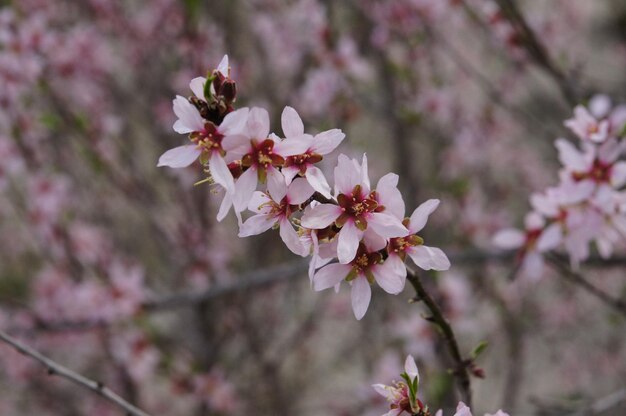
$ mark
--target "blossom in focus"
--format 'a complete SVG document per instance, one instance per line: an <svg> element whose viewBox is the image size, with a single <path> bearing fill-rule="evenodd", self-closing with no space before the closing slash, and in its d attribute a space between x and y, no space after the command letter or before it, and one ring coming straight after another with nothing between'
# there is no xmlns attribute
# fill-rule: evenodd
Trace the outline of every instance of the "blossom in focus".
<svg viewBox="0 0 626 416"><path fill-rule="evenodd" d="M345 137L345 135L340 129L334 129L322 132L314 136L304 133L304 125L298 113L292 107L285 107L281 119L283 131L286 137L282 145L298 149L299 153L286 158L284 167L282 171L285 176L288 184L295 177L299 175L305 177L311 186L318 192L327 198L331 197L331 189L322 171L314 165L322 160L324 155L328 154L335 150Z"/></svg>
<svg viewBox="0 0 626 416"><path fill-rule="evenodd" d="M362 237L365 231L369 229L383 238L401 237L409 232L398 218L386 212L386 205L378 202L388 203L391 207L401 203L401 194L388 194L390 198L386 200L370 189L370 183L368 175L367 159L364 155L362 164L342 154L339 158L334 174L335 178L335 196L338 204L327 203L316 206L302 218L302 225L307 228L318 229L323 229L333 224L340 228L338 239L337 252L339 262L343 264L350 263L355 257Z"/></svg>
<svg viewBox="0 0 626 416"><path fill-rule="evenodd" d="M263 192L255 191L249 203L248 209L256 213L256 214L245 221L240 228L239 237L245 237L259 234L278 224L281 238L288 248L295 254L305 257L310 253L301 242L289 219L298 206L308 200L314 192L313 189L304 178L297 178L287 187L286 183L280 188L280 193L276 194L270 194Z"/></svg>
<svg viewBox="0 0 626 416"><path fill-rule="evenodd" d="M321 268L313 277L313 290L320 291L338 285L344 280L348 281L351 285L351 300L353 311L357 320L362 319L368 308L371 298L371 289L370 284L376 283L389 294L399 294L404 288L405 280L399 270L394 269L392 264L384 260L380 251L385 248L387 240L372 232L365 232L363 240L358 245L354 259L349 264L335 263L329 264Z"/></svg>
<svg viewBox="0 0 626 416"><path fill-rule="evenodd" d="M417 398L417 394L419 387L419 373L414 359L410 354L405 361L405 372L400 375L404 381L395 382L390 386L382 384L376 384L372 385L375 391L387 399L391 410L382 416L398 416L403 414L410 415L419 415L423 416L430 415L428 408Z"/></svg>

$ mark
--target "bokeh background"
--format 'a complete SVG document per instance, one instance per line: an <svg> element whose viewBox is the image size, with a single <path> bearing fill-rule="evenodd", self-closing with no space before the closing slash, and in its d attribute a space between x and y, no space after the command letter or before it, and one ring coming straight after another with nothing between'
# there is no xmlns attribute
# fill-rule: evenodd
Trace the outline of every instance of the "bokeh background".
<svg viewBox="0 0 626 416"><path fill-rule="evenodd" d="M626 414L626 404L619 401L601 414L590 410L601 398L626 396L626 320L549 268L540 276L510 278L516 259L492 247L492 234L505 226L521 226L530 194L558 182L555 138L572 136L561 122L571 116L574 105L598 93L609 94L615 103L626 102L626 3L619 0L515 0L534 38L524 37L499 9L512 0L248 0L212 1L190 0L0 0L0 326L65 365L103 383L154 415L381 415L387 406L369 385L398 378L405 354L414 354L421 372L421 397L431 408L452 410L458 402L444 346L419 303L410 304L411 289L392 297L376 289L367 315L359 323L352 315L348 291L313 293L304 262L291 255L274 232L238 239L235 217L216 223L218 199L209 185L192 186L203 175L198 165L180 171L155 167L160 154L185 140L173 131L172 97L190 95L188 81L213 69L227 52L238 87L238 105L267 107L278 135L283 106L296 107L310 132L340 127L347 135L339 151L354 157L367 152L373 181L389 171L398 173L408 212L430 197L443 201L424 231L429 244L443 248L453 263L448 273L423 273L425 283L445 309L466 355L483 339L490 345L477 361L487 377L473 380L475 415L501 407L512 415ZM120 411L97 396L50 376L28 359L0 345L0 415L118 415ZM626 291L621 246L612 262L591 261L581 269L595 284L618 297ZM324 161L330 179L338 151Z"/></svg>

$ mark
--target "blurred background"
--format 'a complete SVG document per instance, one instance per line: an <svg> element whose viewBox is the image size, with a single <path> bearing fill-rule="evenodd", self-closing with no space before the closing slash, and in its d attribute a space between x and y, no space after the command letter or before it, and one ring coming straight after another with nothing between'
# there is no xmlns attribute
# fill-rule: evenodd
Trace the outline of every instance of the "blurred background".
<svg viewBox="0 0 626 416"><path fill-rule="evenodd" d="M0 0L0 327L69 367L102 382L153 415L381 415L389 408L369 385L397 380L406 353L414 355L420 368L422 401L451 413L458 402L447 353L422 304L409 304L411 288L394 297L375 289L369 311L360 323L352 315L348 290L312 292L305 265L286 249L275 231L240 240L234 216L219 224L215 219L219 200L208 185L192 186L203 175L198 165L180 171L155 167L160 154L186 140L172 130L174 95L190 96L188 81L213 69L227 52L238 88L238 106L263 105L270 113L273 131L280 135L280 113L287 104L298 110L309 133L339 127L348 135L338 151L324 159L328 179L339 152L355 157L367 152L373 182L389 171L397 172L408 213L429 197L443 201L423 232L428 244L443 248L453 263L448 273L423 273L423 280L446 311L465 355L484 339L490 345L477 361L487 377L473 380L475 415L502 408L512 415L626 415L626 320L546 266L543 276L510 278L516 260L490 245L495 230L522 225L530 193L557 183L559 166L553 140L572 135L563 125L575 105L598 93L609 94L615 103L626 103L626 3L620 0L347 0L241 0L219 1L185 0ZM0 415L118 415L120 411L97 396L56 378L5 345L0 345ZM610 263L591 261L581 272L611 294L626 294L621 246ZM593 406L606 396L615 398L608 410L597 413Z"/></svg>

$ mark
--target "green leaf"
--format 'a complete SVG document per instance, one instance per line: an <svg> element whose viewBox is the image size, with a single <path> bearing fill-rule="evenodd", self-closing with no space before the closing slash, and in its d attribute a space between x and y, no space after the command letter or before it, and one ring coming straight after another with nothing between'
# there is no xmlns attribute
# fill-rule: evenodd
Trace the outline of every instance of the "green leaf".
<svg viewBox="0 0 626 416"><path fill-rule="evenodd" d="M488 346L488 342L483 340L474 348L470 355L472 359L472 360L476 360L486 349Z"/></svg>

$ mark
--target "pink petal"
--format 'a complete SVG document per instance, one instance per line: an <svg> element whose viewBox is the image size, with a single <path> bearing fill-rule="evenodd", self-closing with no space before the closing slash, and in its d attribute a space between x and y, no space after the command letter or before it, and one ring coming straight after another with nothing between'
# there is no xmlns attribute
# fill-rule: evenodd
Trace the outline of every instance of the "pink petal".
<svg viewBox="0 0 626 416"><path fill-rule="evenodd" d="M314 276L313 281L313 287L315 291L320 291L334 286L340 283L351 271L351 267L343 264L334 263L325 266L318 271Z"/></svg>
<svg viewBox="0 0 626 416"><path fill-rule="evenodd" d="M611 172L611 185L616 188L622 187L626 181L626 162L620 161L613 165Z"/></svg>
<svg viewBox="0 0 626 416"><path fill-rule="evenodd" d="M247 122L249 111L248 107L245 107L227 114L222 122L219 126L218 130L222 135L226 136L230 135L243 133Z"/></svg>
<svg viewBox="0 0 626 416"><path fill-rule="evenodd" d="M320 192L323 196L327 198L331 198L330 187L322 171L318 168L309 164L305 173L305 176L308 182L313 188L315 191Z"/></svg>
<svg viewBox="0 0 626 416"><path fill-rule="evenodd" d="M368 166L367 155L363 154L361 166L361 182L365 189L365 193L369 193L371 188L370 179L369 180L368 170Z"/></svg>
<svg viewBox="0 0 626 416"><path fill-rule="evenodd" d="M492 239L493 244L499 248L504 249L516 249L520 247L524 244L526 238L524 233L522 231L515 229L505 229L497 232Z"/></svg>
<svg viewBox="0 0 626 416"><path fill-rule="evenodd" d="M247 237L253 235L257 235L262 233L270 229L273 225L277 223L277 218L273 216L261 214L258 214L253 216L248 219L241 225L238 237Z"/></svg>
<svg viewBox="0 0 626 416"><path fill-rule="evenodd" d="M357 320L361 320L365 314L368 308L371 298L371 288L369 283L364 276L360 276L355 279L352 282L351 298L353 311L355 316Z"/></svg>
<svg viewBox="0 0 626 416"><path fill-rule="evenodd" d="M166 166L173 168L183 168L192 164L200 156L201 152L196 145L186 145L171 149L162 154L158 162L157 167Z"/></svg>
<svg viewBox="0 0 626 416"><path fill-rule="evenodd" d="M304 133L304 126L302 121L296 110L291 107L286 106L283 111L281 115L281 122L282 128L286 138L303 135ZM306 148L303 152L307 150Z"/></svg>
<svg viewBox="0 0 626 416"><path fill-rule="evenodd" d="M222 139L221 145L224 150L228 152L232 152L239 153L242 155L246 153L249 149L251 144L249 137L243 134L234 134L226 136Z"/></svg>
<svg viewBox="0 0 626 416"><path fill-rule="evenodd" d="M308 150L312 141L312 137L309 135L302 135L300 136L292 136L286 139L281 141L275 145L273 151L275 153L284 157L303 154Z"/></svg>
<svg viewBox="0 0 626 416"><path fill-rule="evenodd" d="M248 209L253 212L266 214L267 213L266 209L267 205L266 204L271 201L268 195L263 192L255 191L252 196L248 204Z"/></svg>
<svg viewBox="0 0 626 416"><path fill-rule="evenodd" d="M248 135L252 138L263 140L267 138L269 134L270 130L269 116L268 113L265 109L257 107L253 107L249 112L247 121Z"/></svg>
<svg viewBox="0 0 626 416"><path fill-rule="evenodd" d="M326 131L320 133L315 136L311 148L312 151L321 155L325 155L330 153L336 149L343 140L345 138L345 134L339 129L334 129Z"/></svg>
<svg viewBox="0 0 626 416"><path fill-rule="evenodd" d="M369 227L382 237L389 238L405 236L409 234L409 232L399 219L391 215L383 213L372 213L367 217L368 227Z"/></svg>
<svg viewBox="0 0 626 416"><path fill-rule="evenodd" d="M294 229L290 221L284 216L280 221L280 229L279 233L281 238L290 251L299 256L306 257L309 253L305 251L301 241L297 233Z"/></svg>
<svg viewBox="0 0 626 416"><path fill-rule="evenodd" d="M177 96L173 101L173 110L179 120L174 125L174 129L177 133L184 134L190 133L194 131L204 131L204 121L196 108L188 100L181 96Z"/></svg>
<svg viewBox="0 0 626 416"><path fill-rule="evenodd" d="M424 270L448 270L450 266L450 262L445 254L441 249L433 247L423 246L416 246L418 247L413 247L407 250L407 252L416 265Z"/></svg>
<svg viewBox="0 0 626 416"><path fill-rule="evenodd" d="M217 68L217 71L221 72L224 76L228 77L229 75L229 59L227 54L225 55L224 55Z"/></svg>
<svg viewBox="0 0 626 416"><path fill-rule="evenodd" d="M411 380L413 380L417 378L419 383L419 374L417 366L413 356L409 355L408 355L405 361L405 366L404 366L406 374L408 375Z"/></svg>
<svg viewBox="0 0 626 416"><path fill-rule="evenodd" d="M390 396L389 387L385 385L381 384L373 384L372 387L377 393L386 398Z"/></svg>
<svg viewBox="0 0 626 416"><path fill-rule="evenodd" d="M204 93L204 86L206 82L206 78L202 77L196 77L190 81L189 87L197 98L203 100L205 100Z"/></svg>
<svg viewBox="0 0 626 416"><path fill-rule="evenodd" d="M376 233L373 229L366 229L363 235L363 242L368 250L368 251L372 252L381 250L386 247L388 243L388 239L385 238Z"/></svg>
<svg viewBox="0 0 626 416"><path fill-rule="evenodd" d="M362 233L356 226L352 220L348 220L341 229L339 233L337 249L337 255L340 263L345 264L349 263L355 258L358 248Z"/></svg>
<svg viewBox="0 0 626 416"><path fill-rule="evenodd" d="M378 285L387 293L395 295L399 293L404 289L406 276L406 269L401 259L397 256L390 256L380 265L376 265L372 270L373 274ZM402 276L401 269L404 269L405 273Z"/></svg>
<svg viewBox="0 0 626 416"><path fill-rule="evenodd" d="M285 196L287 192L287 185L284 177L281 172L271 165L267 170L267 183L268 191L273 200L280 203Z"/></svg>
<svg viewBox="0 0 626 416"><path fill-rule="evenodd" d="M392 215L401 220L404 220L405 210L405 205L401 194L397 187L399 178L395 173L389 173L381 178L378 182L376 187L376 191L378 195L379 203L385 206L385 212Z"/></svg>
<svg viewBox="0 0 626 416"><path fill-rule="evenodd" d="M426 201L416 208L412 214L410 218L410 222L409 229L411 233L416 233L422 230L426 224L430 214L439 206L440 201L437 199L431 199Z"/></svg>
<svg viewBox="0 0 626 416"><path fill-rule="evenodd" d="M338 158L338 163L334 170L335 188L336 193L350 194L355 186L361 184L361 174L358 165L344 154L340 154Z"/></svg>
<svg viewBox="0 0 626 416"><path fill-rule="evenodd" d="M537 241L537 249L539 252L543 252L551 250L557 247L561 243L563 236L561 225L558 223L554 223L546 228L539 237Z"/></svg>
<svg viewBox="0 0 626 416"><path fill-rule="evenodd" d="M463 402L459 402L458 406L457 407L456 412L454 416L472 416L469 406L468 408Z"/></svg>
<svg viewBox="0 0 626 416"><path fill-rule="evenodd" d="M226 163L218 151L212 151L209 161L209 166L211 175L215 181L217 183L223 187L229 192L234 192L235 189L235 185L233 177Z"/></svg>
<svg viewBox="0 0 626 416"><path fill-rule="evenodd" d="M220 222L225 218L229 211L232 206L232 197L229 193L225 193L218 212L217 217L217 221ZM239 222L241 222L240 218L240 214L236 213L239 220Z"/></svg>
<svg viewBox="0 0 626 416"><path fill-rule="evenodd" d="M302 178L296 178L289 186L287 193L287 199L291 205L297 205L301 204L306 201L312 196L315 191L309 184L306 179Z"/></svg>
<svg viewBox="0 0 626 416"><path fill-rule="evenodd" d="M255 167L251 167L243 173L235 183L235 193L233 197L233 201L236 212L240 212L246 209L254 191L255 191L258 183L257 170Z"/></svg>
<svg viewBox="0 0 626 416"><path fill-rule="evenodd" d="M301 220L302 225L306 228L317 229L321 229L325 228L334 222L342 213L341 208L333 204L321 204L312 208L309 212L305 212Z"/></svg>
<svg viewBox="0 0 626 416"><path fill-rule="evenodd" d="M584 171L588 168L588 163L585 158L583 154L571 143L564 139L557 139L555 143L559 153L559 159L564 166L571 170L578 171Z"/></svg>
<svg viewBox="0 0 626 416"><path fill-rule="evenodd" d="M283 167L281 171L282 173L285 177L286 183L289 185L292 181L298 174L300 171L299 167L295 166L291 166L287 167Z"/></svg>

